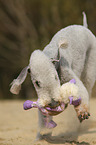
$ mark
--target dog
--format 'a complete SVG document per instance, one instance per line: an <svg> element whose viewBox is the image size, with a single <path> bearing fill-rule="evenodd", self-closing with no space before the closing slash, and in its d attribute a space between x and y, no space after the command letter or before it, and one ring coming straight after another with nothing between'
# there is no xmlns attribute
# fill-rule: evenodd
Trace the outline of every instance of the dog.
<svg viewBox="0 0 96 145"><path fill-rule="evenodd" d="M78 117L80 121L81 122L86 119L90 116L89 111L89 99L91 95L92 89L94 85L96 78L96 38L92 33L87 27L87 22L85 13L83 13L84 18L83 19L83 26L79 25L72 25L62 29L54 35L52 39L48 45L43 49L43 51L39 50L35 50L31 55L29 63L29 65L23 69L17 79L13 80L11 89L10 90L12 93L17 94L19 93L21 86L21 85L24 81L26 77L28 72L30 73L32 82L33 83L37 93L38 97L38 105L42 107L49 106L53 108L56 107L61 100L60 93L60 86L64 84L72 79L76 79L76 85L78 86L79 90L79 94L82 100L80 105L74 107L76 111ZM45 117L40 110L38 110L39 122L39 126L40 128L38 133L37 134L37 138L40 139L41 134L40 136L41 129L46 127L45 126L44 121ZM52 120L52 116L48 116L49 121Z"/></svg>

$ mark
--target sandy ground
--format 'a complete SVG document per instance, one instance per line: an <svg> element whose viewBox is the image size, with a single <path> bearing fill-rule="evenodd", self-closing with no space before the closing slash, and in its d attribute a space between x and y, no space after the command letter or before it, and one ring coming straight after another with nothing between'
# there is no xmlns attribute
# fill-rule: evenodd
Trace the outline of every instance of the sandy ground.
<svg viewBox="0 0 96 145"><path fill-rule="evenodd" d="M58 125L53 131L52 137L50 138L44 138L46 139L38 142L36 142L34 141L36 136L37 128L38 116L37 109L33 109L26 111L24 111L22 106L24 101L0 101L0 145L52 145L58 145L56 144L63 145L71 145L69 144L76 145L96 145L96 99L94 98L90 100L90 109L91 115L89 120L87 120L80 124L76 116L76 114L73 107L71 106L68 107L64 112L59 115L58 115L53 119Z"/></svg>

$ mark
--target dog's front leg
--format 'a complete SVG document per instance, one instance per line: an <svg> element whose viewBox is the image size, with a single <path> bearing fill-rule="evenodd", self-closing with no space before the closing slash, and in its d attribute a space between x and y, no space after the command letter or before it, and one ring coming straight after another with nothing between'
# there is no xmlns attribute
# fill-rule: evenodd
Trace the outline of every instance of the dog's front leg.
<svg viewBox="0 0 96 145"><path fill-rule="evenodd" d="M43 115L41 111L38 109L38 130L36 140L40 140L44 138L45 135L48 136L52 134L52 128L54 128L55 127L53 123L55 122L52 122L52 116L47 116Z"/></svg>
<svg viewBox="0 0 96 145"><path fill-rule="evenodd" d="M89 95L87 91L87 90L82 82L71 69L67 68L69 69L66 69L62 68L61 71L61 84L63 84L71 80L71 79L75 79L76 81L76 85L78 86L79 90L79 94L81 98L81 104L78 106L74 106L75 109L78 117L80 121L81 122L86 119L88 119L90 115L89 110Z"/></svg>
<svg viewBox="0 0 96 145"><path fill-rule="evenodd" d="M80 121L81 122L86 119L88 119L90 115L89 110L89 95L87 90L81 81L82 80L77 79L79 78L74 78L76 79L76 83L79 88L79 94L81 98L81 104L77 106L74 106L75 109L77 114L78 118Z"/></svg>

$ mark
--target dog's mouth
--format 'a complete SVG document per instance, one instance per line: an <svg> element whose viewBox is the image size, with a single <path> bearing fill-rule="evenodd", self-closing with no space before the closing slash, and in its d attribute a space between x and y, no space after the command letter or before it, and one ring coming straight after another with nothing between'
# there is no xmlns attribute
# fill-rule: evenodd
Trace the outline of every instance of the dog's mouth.
<svg viewBox="0 0 96 145"><path fill-rule="evenodd" d="M61 103L59 101L55 101L53 102L52 102L44 106L44 108L50 109L48 108L53 109L54 109L59 106L60 106Z"/></svg>
<svg viewBox="0 0 96 145"><path fill-rule="evenodd" d="M37 108L41 111L43 115L48 116L50 115L51 116L57 115L62 112L63 112L66 107L66 103L65 105L64 102L58 102L54 104L56 105L52 105L52 102L51 105L49 104L46 106L41 106L43 107L39 106L38 101L37 102L33 102L33 101L28 100L26 101L25 101L23 105L25 111L26 110L33 108Z"/></svg>
<svg viewBox="0 0 96 145"><path fill-rule="evenodd" d="M61 102L56 102L58 103L54 106L53 106L49 104L47 106L43 107L40 108L41 111L43 115L48 115L52 116L57 115L62 112L63 112L65 108L65 104L63 102L59 103Z"/></svg>

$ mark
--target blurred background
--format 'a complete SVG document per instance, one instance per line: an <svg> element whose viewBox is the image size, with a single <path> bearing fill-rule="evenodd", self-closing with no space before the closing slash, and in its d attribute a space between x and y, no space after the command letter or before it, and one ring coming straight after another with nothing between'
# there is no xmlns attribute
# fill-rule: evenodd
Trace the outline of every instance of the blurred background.
<svg viewBox="0 0 96 145"><path fill-rule="evenodd" d="M28 75L26 81L23 83L22 88L19 95L15 95L11 94L9 90L10 88L10 84L14 78L16 78L20 72L24 67L28 65L30 54L36 49L40 49L42 50L49 42L55 33L62 28L72 24L78 24L82 25L82 13L84 10L87 15L88 21L88 26L91 31L96 35L96 0L0 0L0 99L27 99L36 96L36 93L30 79L30 75ZM95 89L96 87L94 87L95 94L96 93Z"/></svg>

